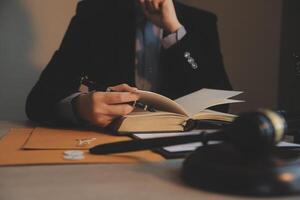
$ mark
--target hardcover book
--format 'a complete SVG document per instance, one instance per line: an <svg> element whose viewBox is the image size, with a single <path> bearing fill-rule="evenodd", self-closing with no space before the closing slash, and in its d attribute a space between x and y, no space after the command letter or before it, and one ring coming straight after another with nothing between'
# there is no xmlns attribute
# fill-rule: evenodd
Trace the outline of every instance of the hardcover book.
<svg viewBox="0 0 300 200"><path fill-rule="evenodd" d="M230 91L210 89L202 89L195 92L177 99L173 100L159 94L147 91L139 91L140 99L139 101L154 109L149 111L136 107L133 112L116 120L111 124L110 128L121 133L151 132L165 132L184 131L188 121L191 120L208 120L224 122L232 122L236 116L231 114L211 110L208 108L219 105L244 102L240 100L229 99L242 93L239 91Z"/></svg>

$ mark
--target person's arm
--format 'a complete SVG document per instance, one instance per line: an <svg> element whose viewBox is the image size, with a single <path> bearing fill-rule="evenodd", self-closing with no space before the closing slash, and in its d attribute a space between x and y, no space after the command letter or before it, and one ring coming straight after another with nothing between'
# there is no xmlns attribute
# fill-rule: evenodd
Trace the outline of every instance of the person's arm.
<svg viewBox="0 0 300 200"><path fill-rule="evenodd" d="M150 1L144 0L140 0L146 16L155 24L163 28L165 32L170 33L172 30L178 33L179 27L185 27L184 36L171 45L163 45L162 53L163 71L165 81L172 82L172 84L165 84L161 90L165 94L170 98L175 99L205 87L206 88L224 89L231 90L232 88L225 70L222 56L220 48L220 43L217 28L217 17L213 14L208 12L202 11L177 3L174 5L172 0L154 0ZM217 108L217 110L225 111L228 110L228 106Z"/></svg>
<svg viewBox="0 0 300 200"><path fill-rule="evenodd" d="M78 125L88 125L86 122L81 119L77 112L76 107L75 109L75 104L80 95L82 95L86 93L77 92L67 97L60 101L59 102L56 106L56 109L60 118L60 119L69 124Z"/></svg>
<svg viewBox="0 0 300 200"><path fill-rule="evenodd" d="M58 103L63 99L77 92L80 85L80 80L82 75L81 66L87 65L88 56L87 52L88 48L88 30L90 29L88 21L89 19L87 12L83 4L84 2L78 4L76 15L72 19L59 49L57 50L49 63L43 71L38 81L31 91L27 99L26 106L26 111L28 118L36 122L49 123L58 123L62 120L57 109Z"/></svg>
<svg viewBox="0 0 300 200"><path fill-rule="evenodd" d="M180 38L175 44L167 45L163 44L164 48L162 54L163 54L162 58L165 66L165 72L169 76L177 78L176 74L180 74L183 80L187 78L186 82L190 92L200 89L199 86L212 88L227 89L231 89L231 86L224 68L223 61L220 49L219 38L216 24L217 20L216 16L210 13L203 12L199 12L195 9L189 8L188 10L182 6L176 9L172 0L139 0L140 4L144 11L145 16L156 25L162 28L165 32L174 36L174 33L178 34L180 30L184 32ZM177 13L184 14L184 22L179 20ZM195 85L195 81L200 82ZM180 29L184 26L184 30ZM173 69L175 65L177 69ZM172 66L172 69L167 68Z"/></svg>
<svg viewBox="0 0 300 200"><path fill-rule="evenodd" d="M139 95L137 93L137 88L131 87L126 84L120 84L122 85L112 86L108 88L114 92L92 92L84 94L79 95L75 100L73 109L77 116L79 118L85 122L96 126L105 127L109 125L114 119L127 115L132 112L134 108L131 104L139 99Z"/></svg>
<svg viewBox="0 0 300 200"><path fill-rule="evenodd" d="M164 49L167 49L174 45L182 39L186 34L187 33L185 28L182 25L176 32L172 33L169 34L163 37L161 43L162 41L162 45Z"/></svg>
<svg viewBox="0 0 300 200"><path fill-rule="evenodd" d="M195 9L190 8L187 10L193 12L187 13L186 7L185 10L179 10L180 13L185 13L184 18L183 25L186 29L186 33L182 39L169 48L163 50L163 60L166 72L170 72L169 67L177 67L176 71L180 71L182 74L182 81L186 83L186 87L193 91L198 90L200 86L210 88L232 90L223 62L222 54L221 54L219 37L217 27L217 17L210 13L202 12L204 11L199 12ZM177 9L183 9L182 5L181 7Z"/></svg>
<svg viewBox="0 0 300 200"><path fill-rule="evenodd" d="M55 53L50 62L41 75L38 81L28 96L26 104L26 112L29 119L36 122L57 125L74 124L76 119L71 119L67 116L70 112L78 114L79 118L91 124L103 127L107 126L112 120L123 115L130 113L134 108L126 103L138 100L138 95L134 93L134 89L124 84L114 87L114 90L119 92L110 93L104 92L94 92L86 94L81 93L77 95L78 90L81 82L81 78L85 75L83 70L90 65L90 45L92 42L90 40L93 29L95 18L97 18L102 9L106 8L105 3L110 3L105 1L100 5L104 6L100 8L98 1L86 1L79 2L77 9L76 15L73 17L60 47ZM93 5L94 3L98 6Z"/></svg>

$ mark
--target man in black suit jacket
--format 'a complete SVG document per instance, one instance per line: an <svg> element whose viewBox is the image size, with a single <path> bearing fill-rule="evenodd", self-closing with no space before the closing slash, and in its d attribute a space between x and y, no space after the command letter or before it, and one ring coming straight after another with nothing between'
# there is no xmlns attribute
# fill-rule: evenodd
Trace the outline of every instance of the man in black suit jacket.
<svg viewBox="0 0 300 200"><path fill-rule="evenodd" d="M64 115L69 112L76 114L77 118L98 126L105 127L116 118L131 112L133 107L125 103L134 101L139 98L134 87L129 87L137 85L136 66L136 49L135 40L137 35L136 28L138 23L137 10L141 9L144 16L155 26L161 29L165 38L171 35L176 36L177 41L167 47L163 45L159 50L159 60L158 77L152 80L152 84L156 86L154 90L159 93L173 99L177 98L203 88L231 89L223 64L220 49L215 15L202 10L198 10L170 0L84 0L78 4L76 15L72 20L60 47L55 53L50 62L41 75L38 81L27 98L26 111L29 118L34 121L46 123L64 123L69 120ZM83 76L88 76L92 81L117 91L113 93L103 91L88 93L77 93ZM183 29L183 35L178 37L179 31ZM72 105L68 110L68 103Z"/></svg>

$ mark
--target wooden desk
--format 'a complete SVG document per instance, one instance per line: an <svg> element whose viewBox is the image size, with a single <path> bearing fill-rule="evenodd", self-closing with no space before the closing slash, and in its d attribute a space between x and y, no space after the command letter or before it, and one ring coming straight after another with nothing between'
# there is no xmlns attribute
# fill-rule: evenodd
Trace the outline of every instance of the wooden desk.
<svg viewBox="0 0 300 200"><path fill-rule="evenodd" d="M109 200L113 199L120 200L170 200L225 200L254 199L249 198L216 194L194 189L187 186L180 180L179 176L182 160L172 160L159 163L155 163L128 165L120 165L116 164L112 165L103 164L91 165L76 165L38 166L14 167L0 167L0 199L7 200L18 200L16 199L29 200L39 199L46 200L51 199L62 200L66 200L70 199L75 200ZM6 133L12 127L30 127L30 123L17 122L19 123L7 122L0 122L0 136ZM287 200L299 199L299 197L291 197L278 199Z"/></svg>

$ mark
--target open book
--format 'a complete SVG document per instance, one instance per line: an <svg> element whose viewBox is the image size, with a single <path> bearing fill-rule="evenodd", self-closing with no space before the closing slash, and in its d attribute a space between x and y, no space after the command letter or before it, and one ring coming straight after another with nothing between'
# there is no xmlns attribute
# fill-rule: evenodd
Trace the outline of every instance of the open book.
<svg viewBox="0 0 300 200"><path fill-rule="evenodd" d="M190 119L201 120L209 120L231 122L235 117L235 115L209 110L208 108L213 106L233 103L244 102L239 100L229 99L230 98L243 93L238 91L230 91L210 89L203 89L177 99L174 101L166 97L153 92L143 91L139 91L140 97L140 101L156 109L155 112L146 111L142 109L138 108L128 115L122 117L112 123L111 128L121 133L144 132L160 132L183 131L187 121Z"/></svg>

